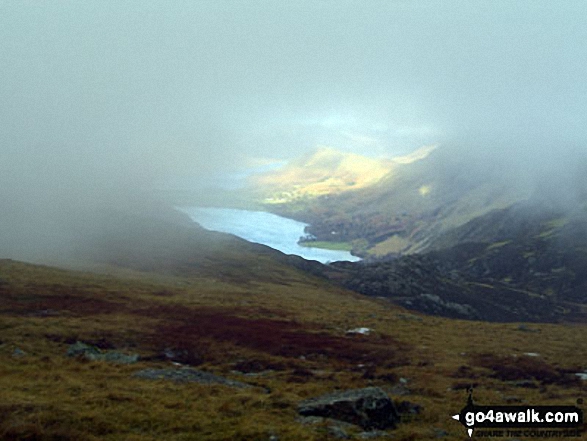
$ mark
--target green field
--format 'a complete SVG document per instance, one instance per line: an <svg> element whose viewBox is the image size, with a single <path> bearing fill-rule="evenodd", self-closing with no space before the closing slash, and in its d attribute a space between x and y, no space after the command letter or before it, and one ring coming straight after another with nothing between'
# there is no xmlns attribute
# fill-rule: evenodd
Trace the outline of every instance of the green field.
<svg viewBox="0 0 587 441"><path fill-rule="evenodd" d="M349 242L338 242L316 241L311 242L299 242L299 245L306 247L318 248L330 250L345 251L352 251L352 244Z"/></svg>

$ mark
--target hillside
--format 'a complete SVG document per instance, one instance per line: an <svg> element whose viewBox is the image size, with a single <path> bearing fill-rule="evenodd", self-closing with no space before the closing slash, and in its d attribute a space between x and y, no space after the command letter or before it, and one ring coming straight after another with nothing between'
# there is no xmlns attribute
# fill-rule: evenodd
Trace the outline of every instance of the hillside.
<svg viewBox="0 0 587 441"><path fill-rule="evenodd" d="M481 403L573 404L587 387L574 373L585 371L586 341L576 337L584 332L584 325L522 325L516 322L508 325L448 319L412 313L383 300L360 296L310 274L323 267L224 235L209 233L180 221L128 214L110 218L112 243L95 250L92 263L86 258L77 264L85 268L84 272L0 260L0 388L0 438L10 440L282 440L327 440L341 437L402 440L463 439L463 427L449 417L464 406L468 386L475 385L475 398ZM367 432L357 426L320 418L301 418L297 412L300 401L326 393L368 386L380 386L394 401L403 418L396 429ZM172 375L187 375L195 368L207 382L175 382ZM92 359L79 350L78 341L90 345ZM154 372L166 372L154 380L147 379ZM368 327L367 334L348 331Z"/></svg>
<svg viewBox="0 0 587 441"><path fill-rule="evenodd" d="M263 197L262 202L266 204L276 204L293 203L320 196L337 194L370 186L376 183L393 170L395 165L393 161L378 160L351 153L343 153L333 148L321 146L308 154L292 161L280 169L254 176L250 179L250 185L258 191Z"/></svg>
<svg viewBox="0 0 587 441"><path fill-rule="evenodd" d="M401 305L427 313L452 317L497 321L587 321L587 280L584 269L587 265L587 209L577 209L572 213L547 209L536 204L518 203L505 209L497 210L476 218L459 227L440 235L430 243L428 252L406 256L388 261L367 263L360 265L336 264L342 273L333 272L329 275L347 287L368 295L386 297Z"/></svg>
<svg viewBox="0 0 587 441"><path fill-rule="evenodd" d="M526 186L518 185L498 171L483 171L475 168L463 158L453 155L454 151L439 148L412 155L411 160L397 161L395 168L375 183L360 189L268 206L271 210L310 222L308 243L353 247L353 253L366 258L359 264L337 263L314 272L362 294L390 299L396 304L425 313L463 319L509 322L520 320L538 322L585 321L587 310L586 288L583 268L587 265L587 200L581 192L585 185L578 182L571 188L563 187L554 192L546 187L532 195Z"/></svg>
<svg viewBox="0 0 587 441"><path fill-rule="evenodd" d="M464 159L454 155L450 149L427 147L416 151L409 155L390 160L388 171L382 177L377 167L372 174L375 178L359 187L340 187L335 191L310 192L304 190L305 198L273 199L265 208L276 213L302 220L310 224L308 232L319 241L351 243L355 254L365 257L370 256L380 257L391 254L408 254L421 251L428 247L428 243L440 234L494 209L504 208L515 202L525 199L529 194L527 188L513 185L506 179L471 169ZM296 170L304 170L307 182L301 188L286 169L274 173L282 182L290 182L293 187L307 189L320 183L313 163L307 161L292 168ZM260 179L255 184L268 191L275 188L275 182Z"/></svg>

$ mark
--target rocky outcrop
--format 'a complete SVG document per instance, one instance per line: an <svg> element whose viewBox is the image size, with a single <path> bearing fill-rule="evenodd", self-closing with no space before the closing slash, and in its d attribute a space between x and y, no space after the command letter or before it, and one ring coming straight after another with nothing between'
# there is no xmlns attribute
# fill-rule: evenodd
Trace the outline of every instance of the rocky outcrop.
<svg viewBox="0 0 587 441"><path fill-rule="evenodd" d="M94 346L79 341L69 346L66 354L70 357L79 357L91 361L104 361L117 364L132 364L137 362L139 358L139 354L125 354L115 351L103 351Z"/></svg>
<svg viewBox="0 0 587 441"><path fill-rule="evenodd" d="M250 385L238 381L232 380L206 372L190 368L183 368L179 369L146 369L139 371L134 374L135 377L144 379L157 380L161 379L165 380L169 380L177 382L194 382L202 384L219 384L233 387L242 388L250 387Z"/></svg>
<svg viewBox="0 0 587 441"><path fill-rule="evenodd" d="M317 416L335 419L357 425L367 430L394 428L399 419L398 413L392 401L382 389L377 387L368 387L368 388L349 390L325 395L303 401L298 406L298 412L304 416Z"/></svg>
<svg viewBox="0 0 587 441"><path fill-rule="evenodd" d="M552 322L569 317L576 307L561 300L562 290L550 289L556 295L549 295L547 291L535 285L535 280L552 280L566 277L551 271L541 279L536 274L523 276L514 263L509 268L508 272L499 272L492 263L496 252L503 254L512 245L464 244L448 250L420 255L405 256L388 262L358 263L350 265L333 264L327 277L354 291L370 296L385 297L407 308L430 314L462 319L507 322L523 321L530 322ZM491 268L487 275L481 275L475 270L483 264ZM515 262L512 256L503 256L503 262ZM519 250L518 255L524 254Z"/></svg>

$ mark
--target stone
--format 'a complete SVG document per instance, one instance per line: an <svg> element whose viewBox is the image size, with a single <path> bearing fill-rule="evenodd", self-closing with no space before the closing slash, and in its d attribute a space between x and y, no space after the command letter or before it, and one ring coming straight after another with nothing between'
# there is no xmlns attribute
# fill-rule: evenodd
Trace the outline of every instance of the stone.
<svg viewBox="0 0 587 441"><path fill-rule="evenodd" d="M391 388L390 393L391 393L395 396L403 396L411 394L411 391L406 387L404 383L398 383Z"/></svg>
<svg viewBox="0 0 587 441"><path fill-rule="evenodd" d="M90 360L95 360L100 356L101 352L97 347L83 343L83 342L78 341L70 346L65 354L69 357L83 357Z"/></svg>
<svg viewBox="0 0 587 441"><path fill-rule="evenodd" d="M103 353L100 359L111 363L122 364L132 364L136 363L139 359L139 354L131 354L129 355L114 351Z"/></svg>
<svg viewBox="0 0 587 441"><path fill-rule="evenodd" d="M413 403L409 401L401 401L401 402L397 404L396 409L398 413L402 415L402 417L405 415L416 415L420 414L422 410L422 406L418 404Z"/></svg>
<svg viewBox="0 0 587 441"><path fill-rule="evenodd" d="M368 335L371 333L371 329L366 327L360 327L358 328L350 329L346 331L346 334L349 335L357 334Z"/></svg>
<svg viewBox="0 0 587 441"><path fill-rule="evenodd" d="M18 358L23 357L27 355L26 352L25 352L19 348L15 348L13 352L12 353L12 357Z"/></svg>
<svg viewBox="0 0 587 441"><path fill-rule="evenodd" d="M356 436L360 439L366 440L370 439L391 438L392 436L391 434L383 431L378 430L374 430L374 431L361 432Z"/></svg>
<svg viewBox="0 0 587 441"><path fill-rule="evenodd" d="M329 435L337 439L350 439L350 437L348 433L342 428L339 426L333 425L328 427L328 431Z"/></svg>
<svg viewBox="0 0 587 441"><path fill-rule="evenodd" d="M298 412L304 416L318 416L335 419L357 425L366 430L394 428L399 421L399 415L392 401L380 387L368 387L368 388L348 390L324 395L302 401L298 406Z"/></svg>
<svg viewBox="0 0 587 441"><path fill-rule="evenodd" d="M156 380L163 379L178 382L194 382L202 384L218 384L241 388L247 388L252 386L245 383L229 379L206 372L191 368L169 369L144 369L135 373L134 376L138 378Z"/></svg>
<svg viewBox="0 0 587 441"><path fill-rule="evenodd" d="M80 357L90 361L104 361L117 364L131 364L136 363L139 359L139 354L132 354L128 355L115 351L108 351L104 352L94 346L79 341L69 346L66 354L70 357Z"/></svg>

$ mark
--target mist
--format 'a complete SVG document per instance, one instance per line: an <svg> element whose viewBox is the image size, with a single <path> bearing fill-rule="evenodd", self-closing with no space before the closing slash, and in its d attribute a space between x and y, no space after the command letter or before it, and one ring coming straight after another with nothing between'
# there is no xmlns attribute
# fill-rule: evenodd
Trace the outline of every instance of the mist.
<svg viewBox="0 0 587 441"><path fill-rule="evenodd" d="M568 171L586 158L587 60L586 4L582 1L299 1L287 3L268 1L145 1L59 2L7 1L0 2L0 191L3 229L0 256L5 257L37 257L44 242L47 255L72 243L70 223L80 212L124 205L149 198L161 184L173 178L206 179L269 159L288 160L322 144L379 158L406 153L422 145L436 142L459 157L463 172L474 174L484 169L508 176L521 185L534 185L553 179L553 200L558 198L554 186L568 193L585 184L579 172ZM99 216L92 216L96 223L85 227L100 230Z"/></svg>

